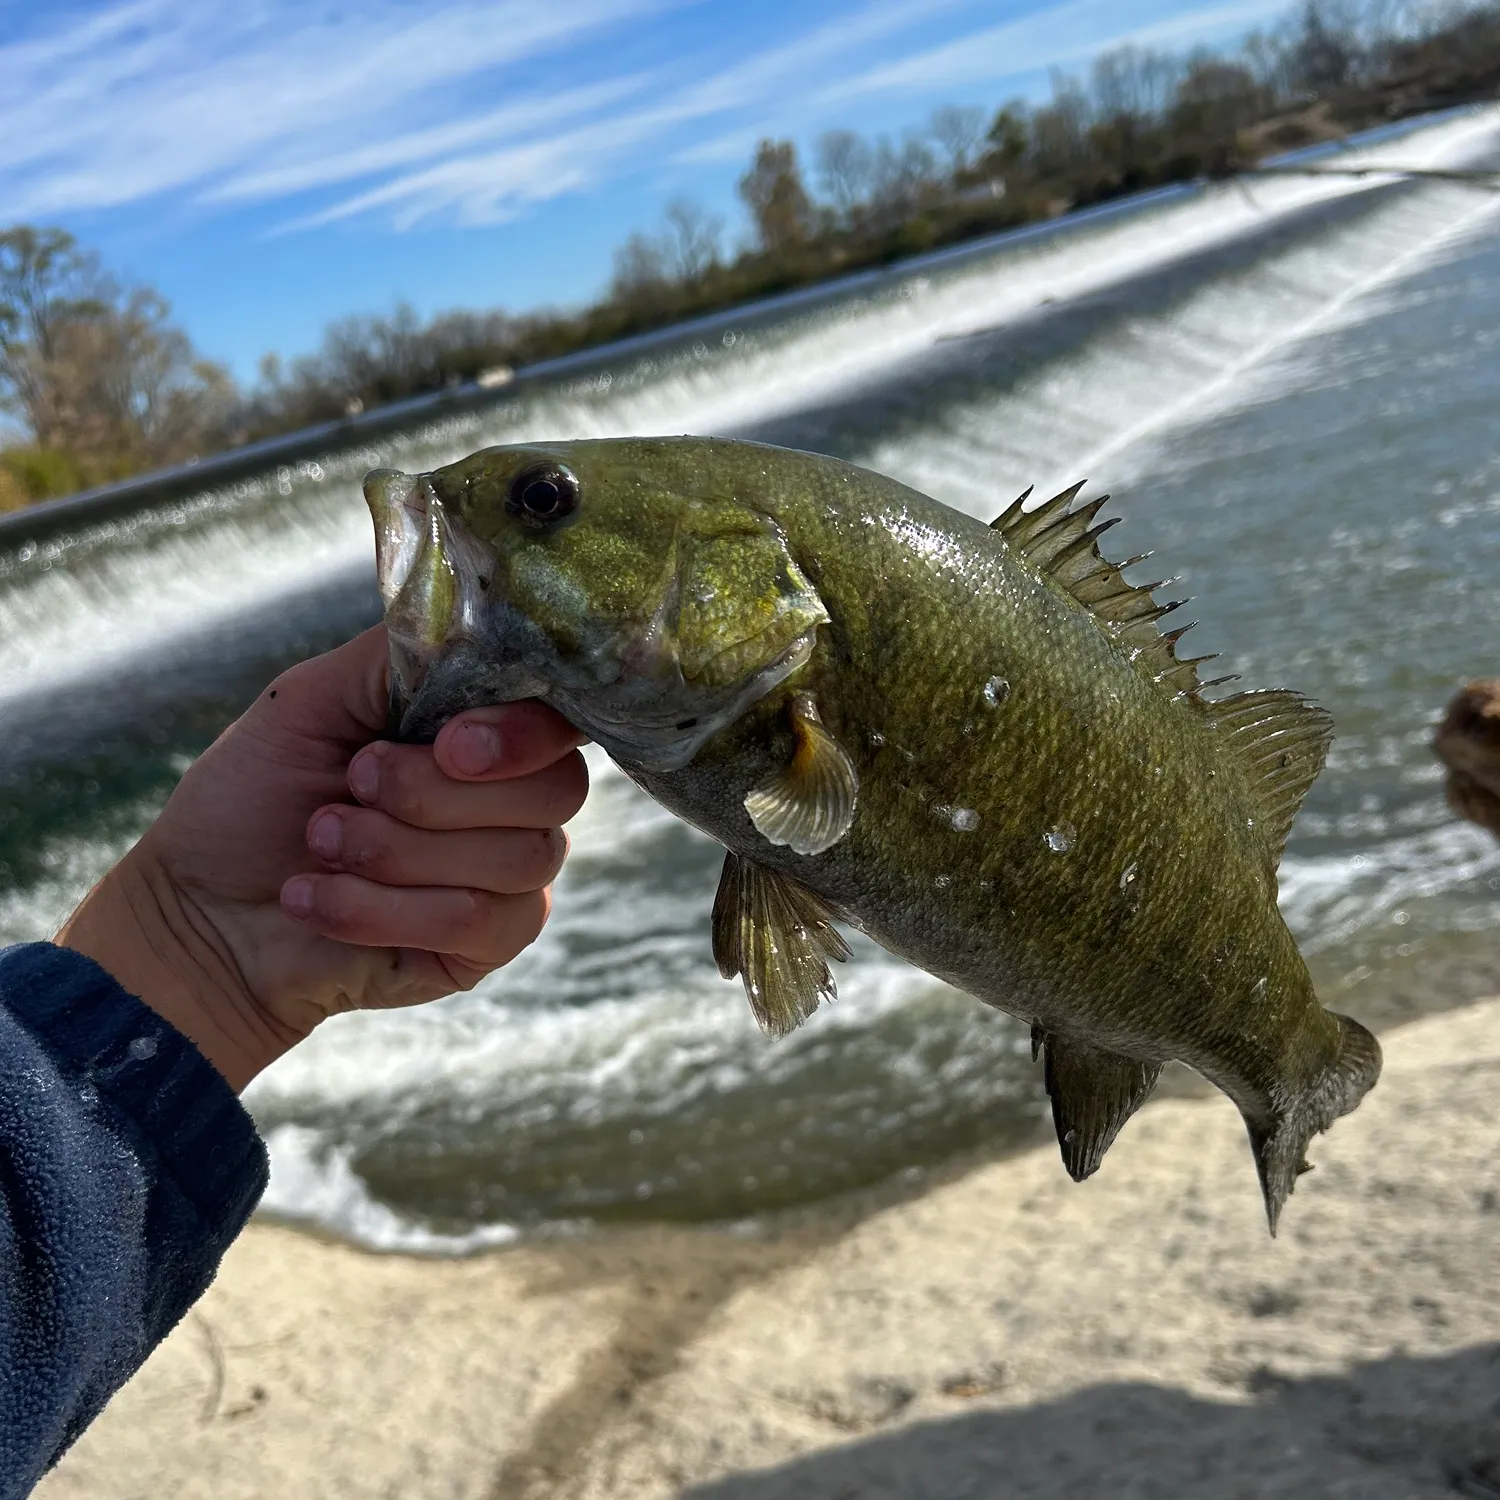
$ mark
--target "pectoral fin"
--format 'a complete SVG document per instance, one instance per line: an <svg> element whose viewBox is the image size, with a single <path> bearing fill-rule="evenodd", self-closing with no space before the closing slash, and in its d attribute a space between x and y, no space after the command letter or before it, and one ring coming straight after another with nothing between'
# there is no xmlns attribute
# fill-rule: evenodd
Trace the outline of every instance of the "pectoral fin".
<svg viewBox="0 0 1500 1500"><path fill-rule="evenodd" d="M1158 1080L1162 1065L1142 1062L1033 1027L1033 1057L1045 1045L1045 1081L1065 1168L1076 1182L1083 1180L1097 1170L1105 1153L1129 1117L1149 1098Z"/></svg>
<svg viewBox="0 0 1500 1500"><path fill-rule="evenodd" d="M845 836L854 819L859 777L848 755L822 722L814 700L807 694L796 694L789 707L797 744L790 764L751 791L743 798L745 807L758 831L772 844L788 846L800 855L813 855L825 852Z"/></svg>
<svg viewBox="0 0 1500 1500"><path fill-rule="evenodd" d="M712 915L713 953L720 972L726 979L741 975L755 1017L764 1032L777 1037L789 1033L811 1014L823 998L834 999L837 990L826 960L846 960L851 951L832 923L832 913L815 894L793 880L728 851Z"/></svg>

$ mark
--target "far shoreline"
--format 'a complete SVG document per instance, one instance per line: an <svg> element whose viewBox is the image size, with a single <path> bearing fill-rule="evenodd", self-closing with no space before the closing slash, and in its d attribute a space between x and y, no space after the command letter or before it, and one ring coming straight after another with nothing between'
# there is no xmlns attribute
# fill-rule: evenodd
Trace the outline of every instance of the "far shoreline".
<svg viewBox="0 0 1500 1500"><path fill-rule="evenodd" d="M390 402L345 417L217 452L200 459L0 513L0 549L40 549L72 529L100 524L273 473L277 467L331 460L353 453L407 427L479 416L560 377L581 376L658 347L722 333L729 325L833 301L857 289L884 290L941 266L1088 229L1113 218L1132 216L1163 204L1201 196L1235 179L1201 178L1155 186L1067 209L1056 216L959 240L922 253L840 273L764 297L754 298L515 368L501 385L491 385L479 380ZM1496 107L1495 101L1472 101L1410 116L1350 133L1329 135L1258 163L1273 171L1393 140Z"/></svg>

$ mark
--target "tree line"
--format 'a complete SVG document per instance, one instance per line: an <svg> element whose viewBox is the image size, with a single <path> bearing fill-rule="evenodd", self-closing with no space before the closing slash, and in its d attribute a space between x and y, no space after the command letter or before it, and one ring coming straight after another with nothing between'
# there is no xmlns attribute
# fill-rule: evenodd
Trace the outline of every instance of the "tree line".
<svg viewBox="0 0 1500 1500"><path fill-rule="evenodd" d="M454 311L423 322L410 307L332 322L316 352L288 363L267 355L254 388L241 392L224 368L200 357L154 290L123 284L63 230L21 226L0 232L0 409L8 413L21 439L0 451L0 510L445 387L968 238L1035 221L1152 186L1244 171L1269 154L1500 91L1500 1L1305 0L1279 26L1250 34L1236 50L1176 53L1128 44L1100 54L1083 77L1054 73L1048 102L944 107L899 139L831 129L817 140L806 165L791 140L762 140L737 185L751 231L745 243L727 251L724 221L685 198L669 204L659 229L632 233L615 252L612 279L603 298L578 311Z"/></svg>

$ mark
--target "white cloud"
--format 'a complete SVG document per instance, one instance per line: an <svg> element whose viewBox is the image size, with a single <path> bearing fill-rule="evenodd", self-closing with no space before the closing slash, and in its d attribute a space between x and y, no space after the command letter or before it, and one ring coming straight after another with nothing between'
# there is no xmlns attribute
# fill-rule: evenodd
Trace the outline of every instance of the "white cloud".
<svg viewBox="0 0 1500 1500"><path fill-rule="evenodd" d="M511 217L525 205L584 187L614 169L650 142L693 122L747 108L763 109L786 99L791 92L813 93L833 60L960 5L967 0L904 0L900 3L869 4L801 36L694 79L675 93L656 88L642 106L546 139L519 142L496 149L451 158L350 197L292 223L288 228L309 228L383 209L392 212L399 229L444 212L464 223L492 223Z"/></svg>
<svg viewBox="0 0 1500 1500"><path fill-rule="evenodd" d="M1076 64L1114 46L1130 42L1144 45L1202 39L1228 32L1285 9L1284 0L1235 0L1229 4L1190 10L1148 20L1117 0L1069 0L1059 5L972 33L893 63L882 64L821 90L816 103L826 105L876 93L914 92L979 83L998 83L1051 67Z"/></svg>
<svg viewBox="0 0 1500 1500"><path fill-rule="evenodd" d="M1203 41L1235 33L1269 14L1284 9L1284 0L1238 0L1209 9L1189 10L1158 20L1132 19L1129 9L1118 0L1068 0L1064 3L1003 24L969 32L945 44L854 73L836 83L801 93L788 108L686 146L672 159L684 163L744 161L757 140L769 133L792 134L844 123L839 112L852 101L884 94L933 95L953 100L962 96L950 91L984 89L992 97L1014 83L1049 68L1075 66L1110 48L1128 42L1144 45Z"/></svg>
<svg viewBox="0 0 1500 1500"><path fill-rule="evenodd" d="M649 86L655 75L636 74L604 83L551 93L539 98L525 98L483 114L374 141L340 152L309 154L285 164L254 168L233 176L204 195L210 201L263 200L348 181L432 159L476 143L540 129L609 106Z"/></svg>
<svg viewBox="0 0 1500 1500"><path fill-rule="evenodd" d="M28 217L114 205L197 184L225 188L217 179L251 161L316 178L315 160L354 151L359 143L411 133L411 126L444 110L443 90L495 68L515 65L577 43L579 37L660 10L681 0L458 0L416 8L383 0L346 19L260 0L199 0L188 8L161 0L129 0L91 17L74 30L0 47L0 183L9 216Z"/></svg>
<svg viewBox="0 0 1500 1500"><path fill-rule="evenodd" d="M789 134L831 123L851 100L1002 82L1049 66L1074 64L1111 43L1220 36L1281 6L1285 0L1221 0L1214 8L1164 13L1182 0L1072 0L996 25L992 0L866 0L827 20L825 11L799 33L783 27L761 47L724 63L686 57L657 17L707 0L346 0L342 16L316 0L107 0L103 8L70 26L0 46L0 200L10 218L34 218L123 205L176 193L207 207L304 198L283 232L366 215L400 229L437 217L464 224L491 223L655 160L691 163L742 156L761 133ZM628 25L637 55L659 40L660 65L623 73L609 65L619 32ZM932 24L966 10L984 23L933 46Z"/></svg>

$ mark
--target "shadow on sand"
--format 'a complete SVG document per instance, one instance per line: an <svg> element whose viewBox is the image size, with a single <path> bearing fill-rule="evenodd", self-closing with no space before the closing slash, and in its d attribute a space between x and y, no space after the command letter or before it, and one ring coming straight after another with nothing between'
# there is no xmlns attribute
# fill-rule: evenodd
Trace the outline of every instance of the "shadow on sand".
<svg viewBox="0 0 1500 1500"><path fill-rule="evenodd" d="M1315 1500L1500 1500L1500 1345L1488 1344L1438 1358L1393 1356L1358 1368L1346 1376L1289 1379L1262 1367L1248 1380L1244 1404L1221 1404L1162 1387L1127 1383L1094 1387L1046 1404L925 1422L786 1465L693 1488L682 1500L979 1500L1080 1497L1119 1500L1233 1500L1273 1496Z"/></svg>

